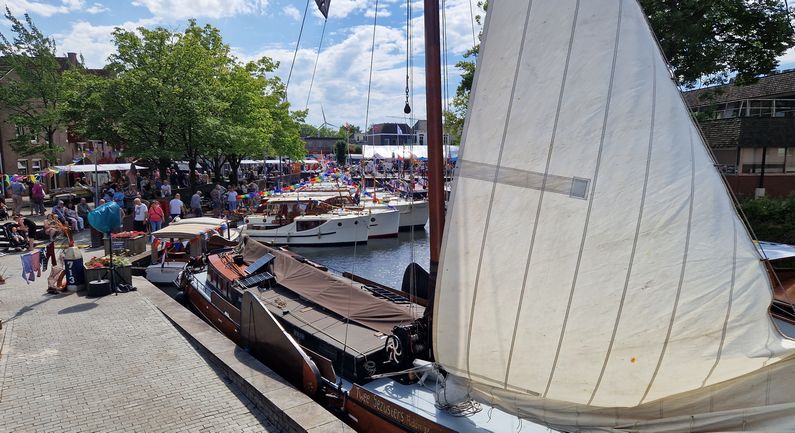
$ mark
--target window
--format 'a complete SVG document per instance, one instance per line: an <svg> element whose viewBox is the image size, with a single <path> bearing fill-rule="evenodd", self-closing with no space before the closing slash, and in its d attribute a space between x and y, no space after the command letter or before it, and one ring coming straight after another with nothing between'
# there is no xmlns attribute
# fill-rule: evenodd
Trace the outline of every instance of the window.
<svg viewBox="0 0 795 433"><path fill-rule="evenodd" d="M302 220L296 222L296 231L300 232L308 230L313 229L327 222L323 220Z"/></svg>
<svg viewBox="0 0 795 433"><path fill-rule="evenodd" d="M28 161L26 160L18 160L17 164L18 168L17 170L17 174L22 175L28 175Z"/></svg>
<svg viewBox="0 0 795 433"><path fill-rule="evenodd" d="M40 159L35 159L31 160L31 172L34 173L39 173L42 169L42 160Z"/></svg>
<svg viewBox="0 0 795 433"><path fill-rule="evenodd" d="M570 196L576 198L586 199L588 194L589 180L584 179L574 178L572 181L570 192Z"/></svg>
<svg viewBox="0 0 795 433"><path fill-rule="evenodd" d="M419 140L418 144L421 145L425 145L425 135L423 134L419 134L419 136L418 140Z"/></svg>
<svg viewBox="0 0 795 433"><path fill-rule="evenodd" d="M795 173L795 148L786 148L785 169L785 173Z"/></svg>

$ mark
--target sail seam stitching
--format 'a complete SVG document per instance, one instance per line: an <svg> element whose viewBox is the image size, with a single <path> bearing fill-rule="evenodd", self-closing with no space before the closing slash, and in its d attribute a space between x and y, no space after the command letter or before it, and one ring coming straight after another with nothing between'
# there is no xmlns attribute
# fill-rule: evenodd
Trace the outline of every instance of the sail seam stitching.
<svg viewBox="0 0 795 433"><path fill-rule="evenodd" d="M642 404L648 395L657 377L666 353L675 320L686 272L688 255L691 237L692 222L694 206L695 184L695 147L692 128L690 134L691 166L691 188L689 200L689 208L688 223L684 248L683 258L681 271L668 328L666 335L656 367L644 393L638 404Z"/></svg>
<svg viewBox="0 0 795 433"><path fill-rule="evenodd" d="M737 255L737 230L736 221L734 221L733 228L733 263L731 277L731 282L729 294L729 300L726 313L716 359L712 367L702 383L702 387L706 386L708 381L716 369L721 359L726 337L728 325L732 308L736 277Z"/></svg>
<svg viewBox="0 0 795 433"><path fill-rule="evenodd" d="M652 53L652 103L650 121L650 128L644 181L642 189L639 212L632 246L631 250L625 282L618 308L614 325L608 347L599 376L593 390L588 402L589 406L593 401L600 386L612 353L617 332L619 327L632 273L640 231L644 214L644 207L646 202L649 179L654 140L657 102L656 100L657 92L657 64Z"/></svg>
<svg viewBox="0 0 795 433"><path fill-rule="evenodd" d="M598 178L609 119L618 54L624 1L620 0L619 3L618 18L611 70L600 141L594 173L593 180L593 185L591 191L591 196L586 213L585 222L573 278L568 298L567 305L557 347L545 389L542 395L543 398L548 394L556 369L562 347L577 281L577 277L581 263L593 204L595 202L596 190Z"/></svg>
<svg viewBox="0 0 795 433"><path fill-rule="evenodd" d="M533 254L535 241L539 224L539 220L543 203L550 165L558 130L561 111L566 91L566 85L576 31L580 5L580 0L577 0L575 6L572 22L567 54L561 81L561 86L547 154L542 182L535 217L523 278L522 287L519 296L509 353L504 379L504 387L507 387L518 328L521 315L523 302L527 285L527 279Z"/></svg>
<svg viewBox="0 0 795 433"><path fill-rule="evenodd" d="M495 174L495 179L492 186L482 239L471 303L467 335L466 356L466 366L467 372L471 371L470 365L473 322L480 278L485 247L491 216L493 210L494 196L496 192L497 182L505 144L508 128L510 122L517 85L517 79L519 75L524 54L524 48L527 35L527 30L532 13L533 1L531 0L528 5L527 13L524 25L523 35L519 47L519 54L514 74L510 97L508 104L497 161L497 166ZM471 383L471 375L468 375Z"/></svg>

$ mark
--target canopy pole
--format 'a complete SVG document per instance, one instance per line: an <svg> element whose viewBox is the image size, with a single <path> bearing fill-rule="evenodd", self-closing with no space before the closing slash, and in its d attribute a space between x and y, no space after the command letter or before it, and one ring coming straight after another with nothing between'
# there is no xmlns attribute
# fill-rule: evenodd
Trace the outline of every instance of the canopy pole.
<svg viewBox="0 0 795 433"><path fill-rule="evenodd" d="M428 166L430 226L430 259L431 275L434 280L440 257L442 237L444 226L444 189L442 136L443 138L442 123L441 76L440 55L439 0L424 0L425 53L426 67L426 107L428 142Z"/></svg>

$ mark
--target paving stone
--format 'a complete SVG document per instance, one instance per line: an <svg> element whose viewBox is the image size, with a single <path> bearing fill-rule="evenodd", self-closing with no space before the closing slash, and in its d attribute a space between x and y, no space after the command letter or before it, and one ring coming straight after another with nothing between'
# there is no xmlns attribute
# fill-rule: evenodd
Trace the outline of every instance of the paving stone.
<svg viewBox="0 0 795 433"><path fill-rule="evenodd" d="M185 432L206 431L215 432L276 431L281 430L219 370L199 353L173 325L141 294L134 292L91 299L78 294L46 295L44 276L28 286L22 281L18 255L0 256L0 266L9 266L9 281L0 287L0 320L4 321L0 334L0 432L111 432L166 431Z"/></svg>

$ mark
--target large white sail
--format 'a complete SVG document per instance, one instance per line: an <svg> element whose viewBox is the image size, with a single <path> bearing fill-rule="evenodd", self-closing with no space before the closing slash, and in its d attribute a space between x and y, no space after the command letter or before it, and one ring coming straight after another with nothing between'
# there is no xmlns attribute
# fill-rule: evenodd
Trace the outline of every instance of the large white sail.
<svg viewBox="0 0 795 433"><path fill-rule="evenodd" d="M794 385L795 367L779 361L795 352L795 344L777 332L768 315L772 293L766 269L737 213L710 155L681 98L639 5L635 0L500 0L489 3L488 21L447 220L434 313L434 353L441 366L467 383L472 393L509 410L559 425L640 425L640 419L683 417L691 427L715 410L734 411L752 405L768 412L777 404L790 404L795 397L771 397L770 375L788 371L780 383ZM747 423L756 412L751 411L733 418ZM742 397L727 398L726 390L744 393Z"/></svg>

